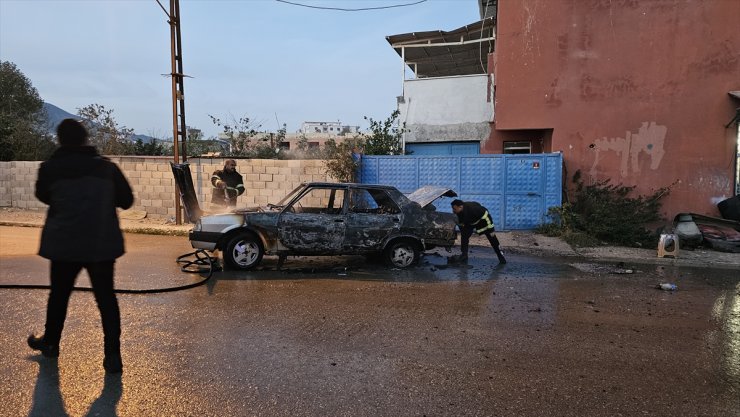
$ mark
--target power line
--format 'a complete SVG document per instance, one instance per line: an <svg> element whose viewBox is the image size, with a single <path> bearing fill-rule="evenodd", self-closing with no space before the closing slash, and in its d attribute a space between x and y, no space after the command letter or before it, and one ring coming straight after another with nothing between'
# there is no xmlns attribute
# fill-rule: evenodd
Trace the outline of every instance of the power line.
<svg viewBox="0 0 740 417"><path fill-rule="evenodd" d="M287 4L303 7L317 9L327 10L346 11L350 12L359 11L377 10L411 6L426 2L428 0L421 0L411 3L402 4L386 6L359 8L352 9L348 8L329 7L321 6L317 6L298 3L293 2L285 0L275 0L275 1Z"/></svg>

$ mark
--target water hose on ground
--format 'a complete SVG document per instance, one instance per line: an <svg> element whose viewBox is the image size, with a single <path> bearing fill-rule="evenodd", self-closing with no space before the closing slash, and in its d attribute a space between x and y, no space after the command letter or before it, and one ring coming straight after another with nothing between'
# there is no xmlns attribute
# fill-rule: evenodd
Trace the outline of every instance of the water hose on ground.
<svg viewBox="0 0 740 417"><path fill-rule="evenodd" d="M178 286L148 289L114 289L114 293L125 294L145 294L162 293L178 291L194 288L203 285L209 281L212 276L217 259L211 256L202 248L197 250L180 256L175 260L180 266L181 271L188 273L207 274L204 279L195 283ZM32 284L0 284L0 289L50 289L50 285ZM92 293L93 289L89 287L79 287L75 286L72 290ZM190 257L194 257L194 259L186 259Z"/></svg>

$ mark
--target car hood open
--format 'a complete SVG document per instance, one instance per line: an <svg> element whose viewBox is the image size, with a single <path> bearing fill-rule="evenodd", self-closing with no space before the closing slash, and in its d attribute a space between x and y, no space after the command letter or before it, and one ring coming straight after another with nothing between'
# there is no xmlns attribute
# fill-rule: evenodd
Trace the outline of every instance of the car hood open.
<svg viewBox="0 0 740 417"><path fill-rule="evenodd" d="M445 187L428 185L420 188L407 196L410 200L420 204L423 208L430 204L435 200L441 197L455 197L458 195L452 190Z"/></svg>

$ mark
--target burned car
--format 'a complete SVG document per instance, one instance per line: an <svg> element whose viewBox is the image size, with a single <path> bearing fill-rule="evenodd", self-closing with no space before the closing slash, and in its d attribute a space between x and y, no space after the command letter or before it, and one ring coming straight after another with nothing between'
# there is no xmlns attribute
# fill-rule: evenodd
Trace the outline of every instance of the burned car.
<svg viewBox="0 0 740 417"><path fill-rule="evenodd" d="M438 187L425 187L408 196L391 186L344 183L326 183L312 182L300 184L280 202L262 207L234 210L228 213L208 215L199 217L189 235L192 247L212 251L221 250L226 264L233 268L246 270L258 266L264 254L281 256L279 263L287 256L302 255L346 255L351 254L380 255L392 266L402 268L415 264L423 251L439 246L451 247L456 241L455 216L450 213L437 212L431 202L443 195L452 197L456 195L452 190Z"/></svg>

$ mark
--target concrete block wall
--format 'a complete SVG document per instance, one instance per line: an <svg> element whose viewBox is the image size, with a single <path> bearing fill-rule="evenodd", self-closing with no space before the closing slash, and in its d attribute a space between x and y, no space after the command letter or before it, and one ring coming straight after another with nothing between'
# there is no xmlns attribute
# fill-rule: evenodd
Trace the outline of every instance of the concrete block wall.
<svg viewBox="0 0 740 417"><path fill-rule="evenodd" d="M245 159L237 161L237 171L243 175L246 192L238 198L237 207L247 207L276 203L302 182L315 181L334 181L325 172L323 160L271 160ZM169 163L172 159L168 157L122 156L111 158L121 169L131 185L134 192L135 200L133 209L146 211L148 217L165 219L175 216L175 191L174 180ZM34 189L38 168L40 162L10 161L0 163L0 207L13 207L27 209L45 210L46 206L35 198ZM223 168L223 159L189 159L196 194L203 210L218 210L218 206L211 205L211 187L210 178L214 171Z"/></svg>
<svg viewBox="0 0 740 417"><path fill-rule="evenodd" d="M302 182L317 181L334 181L325 172L323 160L271 160L247 159L245 160L237 160L237 171L242 174L246 191L237 199L237 207L249 207L265 205L269 203L275 203L279 201ZM216 170L223 169L223 160L201 159L191 159L189 161L196 193L202 208L206 210L215 210L218 206L211 205L212 186L210 182L211 175Z"/></svg>
<svg viewBox="0 0 740 417"><path fill-rule="evenodd" d="M12 175L11 163L4 162L0 162L0 207L8 207L12 205L10 187L10 182Z"/></svg>
<svg viewBox="0 0 740 417"><path fill-rule="evenodd" d="M46 205L37 200L34 194L35 185L38 168L41 162L35 161L11 161L7 162L0 162L0 206L5 207L13 207L27 209L44 209Z"/></svg>

